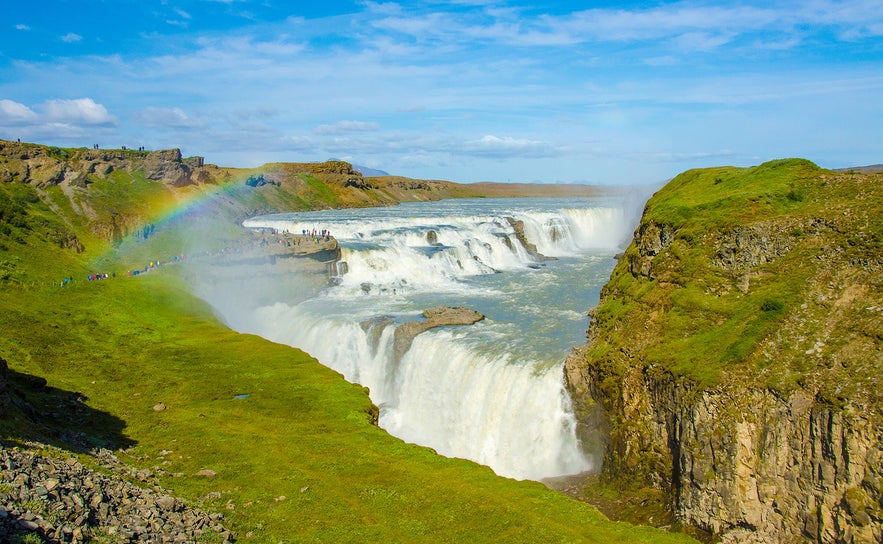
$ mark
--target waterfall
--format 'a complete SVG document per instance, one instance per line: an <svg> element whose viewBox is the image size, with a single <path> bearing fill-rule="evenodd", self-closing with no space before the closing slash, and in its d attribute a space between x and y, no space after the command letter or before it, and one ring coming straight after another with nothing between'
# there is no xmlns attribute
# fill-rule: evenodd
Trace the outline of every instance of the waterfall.
<svg viewBox="0 0 883 544"><path fill-rule="evenodd" d="M258 309L254 316L258 325L254 331L271 340L301 347L351 381L368 386L373 401L381 408L380 426L404 440L428 446L447 456L468 458L491 467L500 475L522 479L534 479L589 470L591 462L582 455L576 439L576 425L560 366L516 361L505 351L492 355L474 350L458 336L463 331L441 330L429 331L417 336L400 362L395 361L392 345L395 322L389 321L375 325L348 320L343 315L321 316L314 313L318 305L314 301L295 306L279 303Z"/></svg>
<svg viewBox="0 0 883 544"><path fill-rule="evenodd" d="M287 214L251 219L244 226L294 232L329 229L342 246L340 275L329 288L304 301L280 301L224 316L231 327L304 349L324 364L342 373L347 380L369 386L373 402L380 407L380 426L404 440L432 447L443 455L467 458L489 466L500 475L521 479L539 479L590 470L593 462L582 453L576 434L576 424L562 374L564 354L584 336L587 309L573 294L583 289L598 292L613 266L612 255L630 235L633 225L625 208L592 202L578 207L569 199L536 206L509 201L507 209L497 209L498 202L432 203L382 210L357 210ZM394 327L408 320L419 320L421 310L436 304L471 306L487 315L487 320L471 326L434 329L417 335L407 352L397 360L393 348ZM509 218L523 222L524 234L540 254L562 259L547 262L521 245Z"/></svg>

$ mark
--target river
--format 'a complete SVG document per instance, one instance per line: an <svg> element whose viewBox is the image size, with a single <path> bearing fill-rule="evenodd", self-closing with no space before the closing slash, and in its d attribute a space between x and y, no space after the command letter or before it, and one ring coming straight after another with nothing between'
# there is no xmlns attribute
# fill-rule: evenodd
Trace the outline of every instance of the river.
<svg viewBox="0 0 883 544"><path fill-rule="evenodd" d="M502 476L534 480L589 471L594 461L583 453L562 372L563 361L572 348L584 343L588 322L587 311L598 303L600 291L638 221L642 200L613 197L586 198L461 199L405 204L393 207L278 214L250 219L243 226L297 232L327 229L341 243L343 264L330 285L305 285L301 290L267 288L265 280L259 294L229 297L229 285L204 286L198 291L232 328L301 348L352 381L369 387L372 400L380 409L379 425L398 438L431 447L444 456L467 458L486 465ZM487 317L475 325L442 327L419 334L399 361L391 348L395 324L418 319L423 310L437 305L470 307ZM537 259L519 240L509 218L523 222L524 237L551 260Z"/></svg>

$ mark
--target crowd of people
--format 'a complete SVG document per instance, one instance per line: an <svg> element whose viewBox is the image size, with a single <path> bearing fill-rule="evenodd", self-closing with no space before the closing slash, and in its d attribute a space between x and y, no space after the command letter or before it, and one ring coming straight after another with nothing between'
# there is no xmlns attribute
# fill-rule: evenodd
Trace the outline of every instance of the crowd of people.
<svg viewBox="0 0 883 544"><path fill-rule="evenodd" d="M186 259L186 255L182 254L173 257L171 261L151 261L143 268L128 270L125 276L130 277L142 275L170 263L177 263ZM118 277L114 271L110 273L105 273L89 274L86 279L90 282L111 279ZM60 284L62 288L69 286L74 282L74 276L63 278Z"/></svg>
<svg viewBox="0 0 883 544"><path fill-rule="evenodd" d="M326 229L319 230L314 228L310 231L306 229L302 229L302 235L306 237L312 237L316 243L320 241L320 240L329 241L331 237L330 230Z"/></svg>

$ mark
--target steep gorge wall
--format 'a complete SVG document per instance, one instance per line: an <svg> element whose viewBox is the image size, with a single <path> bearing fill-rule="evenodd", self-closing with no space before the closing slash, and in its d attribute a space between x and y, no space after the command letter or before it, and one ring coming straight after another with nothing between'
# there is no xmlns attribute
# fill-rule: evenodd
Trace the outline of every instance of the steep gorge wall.
<svg viewBox="0 0 883 544"><path fill-rule="evenodd" d="M767 168L756 184L744 182L756 171L708 171L679 178L650 201L634 240L617 267L594 313L588 343L569 358L564 368L586 443L602 443L606 477L614 481L634 481L668 491L673 511L684 522L724 536L726 542L788 542L867 543L883 541L883 407L879 375L883 372L883 318L881 314L880 179L858 175L837 176L800 163ZM746 185L768 191L758 196L745 191ZM701 191L706 202L690 202Z"/></svg>
<svg viewBox="0 0 883 544"><path fill-rule="evenodd" d="M647 483L669 491L674 511L683 522L724 536L726 542L879 542L883 532L880 497L883 480L883 439L878 406L851 405L838 409L802 390L784 398L767 389L733 384L713 390L699 390L689 384L679 383L672 376L640 371L625 380L620 401L623 410L606 469L629 478L643 474ZM597 375L580 377L592 385L608 377Z"/></svg>

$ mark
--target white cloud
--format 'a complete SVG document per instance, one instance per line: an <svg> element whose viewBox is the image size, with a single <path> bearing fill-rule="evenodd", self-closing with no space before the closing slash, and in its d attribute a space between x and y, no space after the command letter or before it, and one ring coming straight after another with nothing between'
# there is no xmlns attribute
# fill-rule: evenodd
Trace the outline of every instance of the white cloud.
<svg viewBox="0 0 883 544"><path fill-rule="evenodd" d="M467 142L463 145L461 151L466 154L483 157L494 158L517 157L528 157L535 158L555 156L561 154L561 149L548 142L518 138L513 138L508 136L500 137L493 135L485 135L481 139Z"/></svg>
<svg viewBox="0 0 883 544"><path fill-rule="evenodd" d="M245 121L253 119L263 119L265 120L277 118L280 114L280 109L276 107L265 106L261 106L256 108L246 108L233 110L231 113L234 118L241 121Z"/></svg>
<svg viewBox="0 0 883 544"><path fill-rule="evenodd" d="M370 13L385 15L393 15L401 13L402 9L399 3L391 2L373 2L369 0L364 2L365 6Z"/></svg>
<svg viewBox="0 0 883 544"><path fill-rule="evenodd" d="M0 128L33 141L39 141L47 139L58 142L65 140L74 143L82 144L81 139L87 136L91 137L106 136L116 130L116 119L109 114L104 106L96 103L90 97L73 100L50 100L34 106L28 106L8 99L0 100Z"/></svg>
<svg viewBox="0 0 883 544"><path fill-rule="evenodd" d="M67 43L74 43L79 42L83 39L82 36L75 33L69 33L60 37L61 40Z"/></svg>
<svg viewBox="0 0 883 544"><path fill-rule="evenodd" d="M140 113L139 117L148 128L173 129L185 129L198 128L206 125L203 120L189 116L182 109L176 108L147 107Z"/></svg>
<svg viewBox="0 0 883 544"><path fill-rule="evenodd" d="M32 110L23 104L3 98L0 102L0 125L8 126L34 122L37 118L37 114Z"/></svg>
<svg viewBox="0 0 883 544"><path fill-rule="evenodd" d="M595 8L559 15L525 16L520 10L502 9L473 10L462 12L423 12L407 11L401 8L381 10L369 3L370 26L399 35L404 34L419 42L433 42L447 47L478 42L494 42L525 47L567 46L584 43L623 42L649 42L661 40L675 40L695 50L708 50L731 43L741 36L763 34L786 36L801 32L805 27L840 29L840 39L851 40L879 36L883 30L883 3L879 0L859 0L848 2L832 0L818 0L798 5L778 4L706 5L685 1L638 9Z"/></svg>
<svg viewBox="0 0 883 544"><path fill-rule="evenodd" d="M672 41L679 49L689 51L710 51L727 44L736 37L732 34L726 34L702 32L687 32L675 37Z"/></svg>
<svg viewBox="0 0 883 544"><path fill-rule="evenodd" d="M188 28L188 22L193 18L190 14L182 9L178 8L174 8L173 10L175 14L180 18L176 19L166 19L166 23L170 25L177 26L181 28Z"/></svg>
<svg viewBox="0 0 883 544"><path fill-rule="evenodd" d="M18 30L22 31L26 31L30 30L30 27L28 25L24 24L16 24L15 27Z"/></svg>
<svg viewBox="0 0 883 544"><path fill-rule="evenodd" d="M328 134L326 135L353 133L372 132L379 130L379 125L374 122L364 122L360 121L344 120L331 125L320 125L313 131L318 134Z"/></svg>
<svg viewBox="0 0 883 544"><path fill-rule="evenodd" d="M113 125L117 122L114 117L110 115L104 106L95 102L90 98L81 98L72 100L64 99L48 100L42 104L41 108L47 120L55 122L79 125Z"/></svg>

